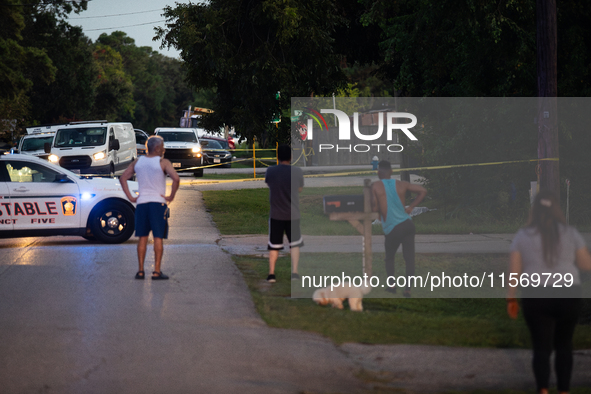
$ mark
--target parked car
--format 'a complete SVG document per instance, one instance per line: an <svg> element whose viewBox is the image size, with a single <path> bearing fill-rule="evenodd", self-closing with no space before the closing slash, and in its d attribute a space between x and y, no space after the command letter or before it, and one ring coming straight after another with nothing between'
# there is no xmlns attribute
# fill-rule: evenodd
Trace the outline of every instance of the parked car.
<svg viewBox="0 0 591 394"><path fill-rule="evenodd" d="M147 153L146 146L147 139L149 138L148 134L146 133L142 130L138 129L134 129L135 135L136 145L138 158L140 155L144 155Z"/></svg>
<svg viewBox="0 0 591 394"><path fill-rule="evenodd" d="M232 155L224 145L228 146L227 145L227 141L223 139L215 139L211 137L203 137L199 140L203 143L206 142L208 143L202 147L204 159L206 165L214 165L219 164L220 167L230 168L232 163Z"/></svg>
<svg viewBox="0 0 591 394"><path fill-rule="evenodd" d="M163 138L164 142L165 152L164 157L170 160L175 169L179 169L194 168L193 173L195 177L203 177L203 168L197 168L203 166L204 162L200 140L198 136L197 129L193 128L156 128L154 134Z"/></svg>
<svg viewBox="0 0 591 394"><path fill-rule="evenodd" d="M120 243L129 239L134 231L135 221L135 206L126 198L118 179L81 177L68 170L36 157L19 154L0 155L0 195L3 201L0 205L0 238L65 235L75 235L108 243ZM128 181L130 190L137 193L138 187L137 182Z"/></svg>
<svg viewBox="0 0 591 394"><path fill-rule="evenodd" d="M218 142L222 147L222 149L228 150L235 149L230 146L230 144L229 140L224 139L223 137L206 134L201 137L202 139L204 138L210 140L214 140Z"/></svg>
<svg viewBox="0 0 591 394"><path fill-rule="evenodd" d="M17 153L34 156L47 160L50 154L45 152L45 144L47 143L52 144L55 136L55 132L42 132L44 133L32 134L27 134L23 136L19 142L18 147L14 149L14 153Z"/></svg>
<svg viewBox="0 0 591 394"><path fill-rule="evenodd" d="M230 150L234 150L235 148L235 140L233 136L229 134L227 139L226 139L220 135L216 134L217 135L210 134L206 131L202 129L198 129L199 133L198 134L200 138L208 138L213 139L220 142L222 145L224 149Z"/></svg>

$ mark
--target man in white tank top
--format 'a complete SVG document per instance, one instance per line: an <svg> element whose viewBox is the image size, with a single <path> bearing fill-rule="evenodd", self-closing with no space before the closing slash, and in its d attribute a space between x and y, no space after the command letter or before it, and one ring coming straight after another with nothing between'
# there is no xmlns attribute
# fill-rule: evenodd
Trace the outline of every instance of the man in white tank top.
<svg viewBox="0 0 591 394"><path fill-rule="evenodd" d="M146 141L147 154L136 159L125 171L120 178L121 185L123 190L131 202L137 203L135 215L135 224L136 236L140 238L137 246L139 269L135 277L135 279L145 279L144 265L149 235L151 231L154 239L155 265L152 280L169 279L161 270L161 264L163 253L163 239L167 237L168 228L167 224L168 212L167 203L172 202L179 187L179 177L169 160L163 158L165 148L163 140L160 136L152 136ZM133 177L135 172L139 187L139 195L133 197L126 182ZM170 195L166 196L166 175L170 176L173 182Z"/></svg>

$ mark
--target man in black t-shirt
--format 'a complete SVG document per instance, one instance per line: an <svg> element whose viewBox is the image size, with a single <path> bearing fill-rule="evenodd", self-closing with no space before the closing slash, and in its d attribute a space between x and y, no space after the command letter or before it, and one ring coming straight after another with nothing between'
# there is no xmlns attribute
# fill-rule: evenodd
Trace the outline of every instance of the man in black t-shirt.
<svg viewBox="0 0 591 394"><path fill-rule="evenodd" d="M275 266L279 253L283 248L283 234L286 234L290 245L290 251L292 266L291 279L299 279L298 271L299 249L303 244L300 228L299 194L303 188L304 182L302 170L298 167L291 166L292 153L289 145L282 145L277 148L279 165L267 168L265 180L270 190L270 210L268 251L269 249L269 274L267 278L267 282L276 282L275 273Z"/></svg>

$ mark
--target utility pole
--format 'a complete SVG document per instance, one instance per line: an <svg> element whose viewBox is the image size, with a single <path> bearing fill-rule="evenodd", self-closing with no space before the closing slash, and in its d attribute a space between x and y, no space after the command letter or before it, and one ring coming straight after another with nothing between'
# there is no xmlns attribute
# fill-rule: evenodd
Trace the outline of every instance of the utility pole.
<svg viewBox="0 0 591 394"><path fill-rule="evenodd" d="M538 159L559 158L557 99L557 25L556 0L536 0L537 75L538 79L538 115L537 119L538 131ZM552 190L559 198L560 194L559 161L540 161L538 171L538 184L541 189Z"/></svg>

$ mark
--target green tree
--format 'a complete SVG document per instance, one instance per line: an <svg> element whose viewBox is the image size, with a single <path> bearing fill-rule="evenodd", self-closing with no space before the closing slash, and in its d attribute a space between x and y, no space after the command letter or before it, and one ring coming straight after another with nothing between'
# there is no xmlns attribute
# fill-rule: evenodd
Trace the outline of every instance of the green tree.
<svg viewBox="0 0 591 394"><path fill-rule="evenodd" d="M186 70L182 61L165 56L159 55L158 60L158 66L161 71L163 78L163 83L166 88L166 94L163 103L163 115L160 125L169 126L178 126L180 121L180 117L183 113L182 111L188 108L189 105L196 106L200 106L208 108L212 108L214 92L210 89L203 89L197 92L190 86L186 79Z"/></svg>
<svg viewBox="0 0 591 394"><path fill-rule="evenodd" d="M50 2L39 0L24 1L14 0L5 0L0 5L0 119L18 119L18 126L40 121L49 122L53 117L46 117L46 110L59 100L54 90L44 99L38 99L42 92L53 84L62 85L62 68L56 65L67 60L67 55L57 61L53 46L47 45L52 41L47 37L59 38L61 34L69 34L67 24L62 23L69 13L86 10L87 0L54 0ZM49 20L52 28L46 29ZM71 34L67 39L76 39ZM83 75L79 75L80 79L84 79ZM75 61L81 61L78 57Z"/></svg>
<svg viewBox="0 0 591 394"><path fill-rule="evenodd" d="M416 97L429 96L441 97L450 96L535 96L535 21L533 17L535 4L530 0L502 0L496 3L485 0L406 0L391 2L383 0L373 1L367 0L368 10L363 19L367 25L378 24L382 29L383 39L380 45L384 57L382 68L394 82L397 89L404 95Z"/></svg>
<svg viewBox="0 0 591 394"><path fill-rule="evenodd" d="M203 118L203 125L210 130L217 130L225 125L234 126L241 135L249 139L256 137L263 143L273 140L288 139L290 134L290 122L281 122L277 130L270 123L274 115L289 107L290 97L305 97L314 94L330 94L343 85L345 78L339 66L341 59L333 47L335 28L345 21L337 14L334 2L330 0L269 0L258 2L245 2L234 0L214 0L205 4L179 4L174 8L165 8L168 29L158 29L157 38L162 40L163 45L178 48L186 65L188 81L198 90L215 88L214 113ZM280 97L276 99L277 92L281 92Z"/></svg>
<svg viewBox="0 0 591 394"><path fill-rule="evenodd" d="M403 0L392 2L383 0L365 2L368 9L362 20L368 25L378 25L382 31L381 47L383 55L380 68L402 96L421 97L531 97L537 96L535 0L503 0L495 2L484 0ZM427 130L421 147L417 147L417 157L427 165L455 164L513 159L536 158L537 132L534 124L515 133L510 127L500 128L493 133L485 126L472 130L440 127L436 130ZM566 0L558 3L558 96L588 96L591 89L591 27L588 23L591 13L587 0ZM506 192L512 180L517 187L518 197L527 201L527 179L536 180L535 171L525 166L518 169L496 169L440 171L426 173L435 192L444 192L449 201L459 206L472 207L479 204L487 209L499 208L498 191ZM579 128L568 130L563 127L560 134L561 168L575 168L568 163L583 160L574 144L585 144L590 137ZM468 195L465 185L474 185ZM532 121L537 115L531 114ZM502 149L498 142L503 141Z"/></svg>
<svg viewBox="0 0 591 394"><path fill-rule="evenodd" d="M23 39L22 32L25 27L25 19L23 15L23 8L17 5L21 2L14 0L8 0L0 4L0 119L18 119L20 124L28 115L30 101L28 95L33 86L33 79L41 81L45 84L50 83L55 77L56 70L51 61L44 50L23 45Z"/></svg>
<svg viewBox="0 0 591 394"><path fill-rule="evenodd" d="M101 44L97 44L93 53L94 57L99 69L97 93L93 113L97 116L109 120L118 119L121 113L128 114L132 118L135 107L135 103L133 99L133 86L130 78L125 72L123 68L123 61L121 55L116 51L110 47Z"/></svg>
<svg viewBox="0 0 591 394"><path fill-rule="evenodd" d="M136 104L133 114L129 113L119 113L119 119L133 122L134 126L152 132L156 127L165 126L178 126L182 110L192 103L193 94L192 90L184 80L184 73L179 60L166 57L148 47L137 47L134 40L121 31L115 31L109 35L103 34L97 39L97 43L110 47L121 54L125 73L130 76L133 86L133 98Z"/></svg>
<svg viewBox="0 0 591 394"><path fill-rule="evenodd" d="M27 45L36 47L45 50L56 69L55 79L49 84L45 84L40 77L33 76L34 87L30 93L31 104L33 109L32 119L41 123L53 123L72 120L87 120L92 117L92 113L98 82L98 67L92 55L91 41L83 34L81 28L69 25L66 21L51 13L43 12L27 16L27 26L24 31L24 41Z"/></svg>

